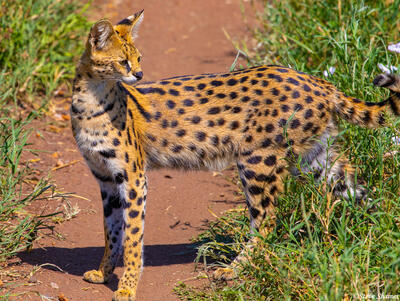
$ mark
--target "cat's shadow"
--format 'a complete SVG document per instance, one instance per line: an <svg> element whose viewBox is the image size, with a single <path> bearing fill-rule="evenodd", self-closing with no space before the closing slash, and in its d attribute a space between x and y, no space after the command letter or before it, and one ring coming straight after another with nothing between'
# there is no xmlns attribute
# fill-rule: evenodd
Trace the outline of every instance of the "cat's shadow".
<svg viewBox="0 0 400 301"><path fill-rule="evenodd" d="M44 269L49 269L59 271L55 266L59 267L63 271L71 275L82 276L87 270L97 269L104 252L104 247L98 247L72 248L52 247L40 248L29 251L19 253L18 256L22 261L33 265L40 266ZM144 266L163 266L177 264L191 263L195 260L198 244L186 244L152 245L145 245L144 250ZM118 280L114 275L107 285L111 290L117 290ZM122 259L118 265L122 267Z"/></svg>

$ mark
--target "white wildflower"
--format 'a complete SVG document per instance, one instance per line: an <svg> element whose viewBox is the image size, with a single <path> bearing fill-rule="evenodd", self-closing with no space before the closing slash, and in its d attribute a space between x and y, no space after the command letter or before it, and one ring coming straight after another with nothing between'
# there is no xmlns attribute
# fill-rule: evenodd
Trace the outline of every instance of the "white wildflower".
<svg viewBox="0 0 400 301"><path fill-rule="evenodd" d="M393 136L392 138L392 142L393 141L395 145L400 145L400 137L398 136Z"/></svg>
<svg viewBox="0 0 400 301"><path fill-rule="evenodd" d="M388 50L393 52L400 53L400 41L399 43L390 45L388 46Z"/></svg>
<svg viewBox="0 0 400 301"><path fill-rule="evenodd" d="M389 74L394 72L398 70L398 68L394 66L391 65L387 66L379 63L378 66L379 69L383 72Z"/></svg>
<svg viewBox="0 0 400 301"><path fill-rule="evenodd" d="M336 68L331 66L328 70L324 70L323 73L324 76L327 77L334 74L334 73L336 69Z"/></svg>

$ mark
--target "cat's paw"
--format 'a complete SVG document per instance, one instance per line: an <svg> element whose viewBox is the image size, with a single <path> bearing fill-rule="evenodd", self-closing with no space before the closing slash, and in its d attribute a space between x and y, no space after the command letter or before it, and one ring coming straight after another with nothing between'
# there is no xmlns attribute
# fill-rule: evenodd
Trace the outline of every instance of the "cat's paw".
<svg viewBox="0 0 400 301"><path fill-rule="evenodd" d="M136 295L134 291L126 289L119 289L115 292L114 293L112 301L134 301L135 299L135 295Z"/></svg>
<svg viewBox="0 0 400 301"><path fill-rule="evenodd" d="M83 278L86 281L92 283L103 283L107 282L108 279L105 278L103 273L101 271L95 270L91 270L84 273Z"/></svg>
<svg viewBox="0 0 400 301"><path fill-rule="evenodd" d="M222 280L231 280L235 278L237 276L234 268L230 267L225 267L227 268L219 268L214 271L213 276L215 279Z"/></svg>

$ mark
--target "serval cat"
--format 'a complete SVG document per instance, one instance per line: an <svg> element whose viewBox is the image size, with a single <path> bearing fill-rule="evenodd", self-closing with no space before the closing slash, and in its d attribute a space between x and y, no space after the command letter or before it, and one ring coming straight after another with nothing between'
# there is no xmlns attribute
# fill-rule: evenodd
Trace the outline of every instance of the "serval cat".
<svg viewBox="0 0 400 301"><path fill-rule="evenodd" d="M383 73L373 83L393 90L391 98L379 103L368 103L344 94L329 82L283 66L262 66L226 73L176 76L158 81L138 84L143 75L140 65L141 55L133 43L144 14L140 12L123 20L114 26L107 20L100 20L91 28L84 53L77 66L71 110L73 135L82 154L100 186L104 209L105 251L99 269L86 272L83 279L93 283L104 283L110 278L119 257L123 253L125 270L112 300L134 300L142 266L142 250L147 186L145 173L147 169L163 167L191 170L207 169L220 170L232 163L236 164L242 182L251 219L251 227L263 233L274 221L274 201L283 190L282 178L295 171L291 163L300 160L303 172L312 172L316 179L325 179L333 185L335 194L345 197L352 195L357 199L363 199L366 189L355 183L354 170L343 155L339 156L327 143L337 135L337 116L364 127L377 127L385 124L384 110L400 115L400 77ZM217 269L215 276L228 278L234 276L234 268L244 256L239 256L230 269Z"/></svg>

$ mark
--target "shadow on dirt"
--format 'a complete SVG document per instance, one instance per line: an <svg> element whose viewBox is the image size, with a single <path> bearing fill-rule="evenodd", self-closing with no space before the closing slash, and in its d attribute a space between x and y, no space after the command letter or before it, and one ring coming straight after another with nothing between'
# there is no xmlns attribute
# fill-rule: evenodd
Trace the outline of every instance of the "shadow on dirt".
<svg viewBox="0 0 400 301"><path fill-rule="evenodd" d="M54 265L58 267L67 273L79 276L88 270L97 269L104 251L104 247L70 248L48 247L45 249L35 249L29 252L22 252L18 255L22 261L34 265L40 266L44 269L58 270ZM178 264L190 263L195 260L198 244L175 244L173 245L146 245L144 248L144 266L162 266ZM118 265L122 267L122 259Z"/></svg>

